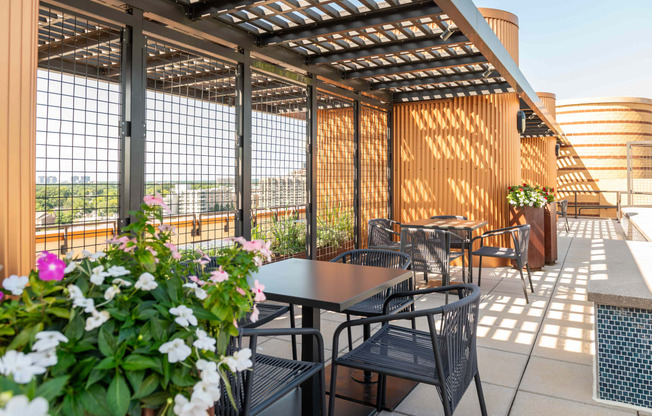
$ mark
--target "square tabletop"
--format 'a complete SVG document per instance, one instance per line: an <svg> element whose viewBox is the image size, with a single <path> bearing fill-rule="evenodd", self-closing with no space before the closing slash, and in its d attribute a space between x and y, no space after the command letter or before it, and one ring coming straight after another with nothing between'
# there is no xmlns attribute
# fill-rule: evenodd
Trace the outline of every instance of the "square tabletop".
<svg viewBox="0 0 652 416"><path fill-rule="evenodd" d="M266 264L260 268L258 272L252 275L252 279L256 279L265 286L264 293L269 300L340 312L411 277L411 271L376 267L302 259L289 259L274 263Z"/></svg>
<svg viewBox="0 0 652 416"><path fill-rule="evenodd" d="M401 224L402 227L413 227L432 228L446 230L462 230L473 231L487 225L487 221L466 220L448 219L423 219Z"/></svg>

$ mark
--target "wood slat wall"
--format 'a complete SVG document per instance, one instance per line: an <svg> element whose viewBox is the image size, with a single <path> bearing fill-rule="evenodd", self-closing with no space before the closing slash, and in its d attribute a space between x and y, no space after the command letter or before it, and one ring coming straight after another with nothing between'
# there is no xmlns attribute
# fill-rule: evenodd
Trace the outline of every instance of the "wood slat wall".
<svg viewBox="0 0 652 416"><path fill-rule="evenodd" d="M519 22L517 16L509 12L503 10L488 8L479 8L479 10L485 19L501 41L516 63L517 65L519 62Z"/></svg>
<svg viewBox="0 0 652 416"><path fill-rule="evenodd" d="M0 5L0 92L0 173L0 265L5 266L0 272L0 279L13 274L27 274L34 263L35 225L35 197L34 193L35 175L36 80L37 58L37 24L38 0L1 0Z"/></svg>
<svg viewBox="0 0 652 416"><path fill-rule="evenodd" d="M532 184L548 187L557 188L557 159L555 155L556 137L536 137L534 138L527 138L521 139L521 160L522 166L521 175L523 181Z"/></svg>

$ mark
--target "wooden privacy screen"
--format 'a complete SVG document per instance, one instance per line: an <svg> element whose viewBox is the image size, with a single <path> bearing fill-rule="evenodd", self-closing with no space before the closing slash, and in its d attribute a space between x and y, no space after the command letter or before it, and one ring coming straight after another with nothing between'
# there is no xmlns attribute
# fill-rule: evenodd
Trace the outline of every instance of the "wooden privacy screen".
<svg viewBox="0 0 652 416"><path fill-rule="evenodd" d="M448 100L401 104L394 106L394 204L397 221L406 222L436 215L464 215L471 219L488 221L488 225L482 231L508 226L508 204L506 200L507 186L520 182L520 136L516 129L516 114L519 109L519 99L513 92L483 96L455 98Z"/></svg>
<svg viewBox="0 0 652 416"><path fill-rule="evenodd" d="M522 180L531 184L549 187L557 188L557 162L555 154L556 137L536 137L534 138L525 138L521 140L521 158L522 168L521 172Z"/></svg>

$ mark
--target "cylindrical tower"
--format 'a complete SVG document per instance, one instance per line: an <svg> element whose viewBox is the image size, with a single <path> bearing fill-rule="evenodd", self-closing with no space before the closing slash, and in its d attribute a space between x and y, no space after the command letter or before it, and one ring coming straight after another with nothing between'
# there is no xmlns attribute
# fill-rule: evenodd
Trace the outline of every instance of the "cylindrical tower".
<svg viewBox="0 0 652 416"><path fill-rule="evenodd" d="M501 42L517 64L519 64L519 24L517 16L509 12L503 10L488 8L479 8L479 10L495 33Z"/></svg>

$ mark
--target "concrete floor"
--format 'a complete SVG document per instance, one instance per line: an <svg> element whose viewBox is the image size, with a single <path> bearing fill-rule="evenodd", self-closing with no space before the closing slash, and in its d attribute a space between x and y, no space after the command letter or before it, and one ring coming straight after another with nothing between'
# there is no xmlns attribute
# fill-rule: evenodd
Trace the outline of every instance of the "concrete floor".
<svg viewBox="0 0 652 416"><path fill-rule="evenodd" d="M533 274L535 293L530 295L530 304L525 303L517 270L506 268L483 269L481 306L477 340L479 367L489 415L535 416L540 415L615 415L644 415L633 410L596 403L592 398L594 343L592 303L586 301L586 290L589 277L607 270L608 266L602 243L604 239L623 240L619 224L611 220L578 219L570 221L571 231L567 234L560 223L558 244L559 254L557 263ZM398 407L394 413L385 412L381 415L443 415L443 409L434 387L420 384ZM333 331L344 318L339 314L323 312L322 331L326 345L326 355L329 359ZM290 340L272 338L264 341L258 347L258 352L290 357ZM474 386L471 386L455 412L459 416L480 414ZM443 303L443 297L435 294L417 299L417 309L437 306ZM287 327L286 317L274 322L274 326ZM354 336L358 344L362 335L359 331Z"/></svg>

